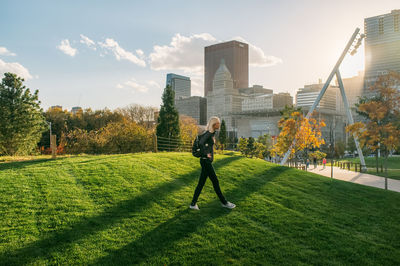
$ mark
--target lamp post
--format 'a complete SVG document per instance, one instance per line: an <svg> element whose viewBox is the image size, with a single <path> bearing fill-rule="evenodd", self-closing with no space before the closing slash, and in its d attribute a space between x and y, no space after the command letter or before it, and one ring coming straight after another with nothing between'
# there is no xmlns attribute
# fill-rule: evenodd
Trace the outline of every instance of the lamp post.
<svg viewBox="0 0 400 266"><path fill-rule="evenodd" d="M334 142L332 126L331 124L330 131L330 141L329 148L331 156L331 179L333 179L333 165L334 149Z"/></svg>

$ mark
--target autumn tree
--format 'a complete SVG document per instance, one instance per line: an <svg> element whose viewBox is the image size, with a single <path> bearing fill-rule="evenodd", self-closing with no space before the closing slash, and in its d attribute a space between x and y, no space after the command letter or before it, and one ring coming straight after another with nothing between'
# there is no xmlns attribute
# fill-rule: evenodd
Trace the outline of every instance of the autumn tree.
<svg viewBox="0 0 400 266"><path fill-rule="evenodd" d="M387 190L387 159L390 152L397 148L400 142L400 125L399 121L400 115L400 94L399 90L400 84L400 73L395 72L391 72L388 74L379 76L375 83L370 88L370 96L361 98L357 106L357 113L363 117L365 121L361 121L347 127L347 131L348 131L354 134L358 137L361 147L366 146L373 151L375 151L376 157L376 161L378 161L377 150L379 149L384 153L385 175L385 187Z"/></svg>
<svg viewBox="0 0 400 266"><path fill-rule="evenodd" d="M193 118L189 116L181 115L180 114L179 120L180 134L181 140L186 146L192 143L198 134L198 130L197 121Z"/></svg>
<svg viewBox="0 0 400 266"><path fill-rule="evenodd" d="M321 159L326 158L327 154L318 150L310 153L309 152L309 157L312 159L323 160Z"/></svg>
<svg viewBox="0 0 400 266"><path fill-rule="evenodd" d="M142 106L138 104L132 104L130 105L116 110L119 112L130 121L138 123L140 125L144 126L148 129L152 128L152 121L154 121L154 113L159 110L158 109L154 107L148 106Z"/></svg>
<svg viewBox="0 0 400 266"><path fill-rule="evenodd" d="M272 150L273 155L277 155L282 156L290 149L290 158L295 158L297 163L297 155L300 151L319 148L323 144L326 142L322 139L321 128L325 126L325 123L322 121L318 122L315 118L308 118L304 117L302 113L297 110L293 110L288 117L283 115L281 119L278 123L278 125L281 130L278 137L277 141Z"/></svg>
<svg viewBox="0 0 400 266"><path fill-rule="evenodd" d="M237 149L238 147L238 149L241 153L242 154L246 156L247 156L247 148L248 142L246 138L240 138L238 144Z"/></svg>

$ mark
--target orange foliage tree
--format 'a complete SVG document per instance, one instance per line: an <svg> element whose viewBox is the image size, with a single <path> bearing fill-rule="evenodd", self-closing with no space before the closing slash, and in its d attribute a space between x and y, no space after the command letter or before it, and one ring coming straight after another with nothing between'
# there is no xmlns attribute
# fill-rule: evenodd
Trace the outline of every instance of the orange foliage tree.
<svg viewBox="0 0 400 266"><path fill-rule="evenodd" d="M378 162L378 155L376 151L379 149L383 151L385 160L385 171L387 177L387 158L390 152L397 148L400 143L400 73L395 72L391 72L388 74L379 76L375 83L370 88L370 96L361 98L357 106L358 108L357 113L363 117L364 121L358 122L351 125L346 128L348 132L355 134L358 138L361 146L365 146L375 152L377 164ZM387 189L387 179L385 182L385 186Z"/></svg>
<svg viewBox="0 0 400 266"><path fill-rule="evenodd" d="M283 117L281 119L278 123L278 125L281 130L279 135L277 141L272 150L272 154L275 155L283 156L287 151L290 148L291 153L289 158L297 158L297 152L305 150L306 152L310 149L318 148L325 143L321 133L321 128L325 126L324 120L319 122L314 118L308 118L304 117L302 113L297 110L293 110L289 116Z"/></svg>
<svg viewBox="0 0 400 266"><path fill-rule="evenodd" d="M180 136L182 141L186 143L192 143L196 137L198 133L198 130L197 121L193 118L189 116L181 115L179 116L180 130Z"/></svg>

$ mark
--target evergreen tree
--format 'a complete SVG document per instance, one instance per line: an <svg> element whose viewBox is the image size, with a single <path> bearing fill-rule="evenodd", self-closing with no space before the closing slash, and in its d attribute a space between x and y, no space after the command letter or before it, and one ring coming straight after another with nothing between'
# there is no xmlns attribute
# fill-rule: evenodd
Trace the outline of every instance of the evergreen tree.
<svg viewBox="0 0 400 266"><path fill-rule="evenodd" d="M23 79L12 73L5 73L1 83L0 84L0 154L7 155L25 155L31 153L37 146L43 131L47 129L38 98L38 90L31 94L30 90L23 85Z"/></svg>
<svg viewBox="0 0 400 266"><path fill-rule="evenodd" d="M219 141L221 145L221 148L223 151L226 143L227 138L226 125L225 120L222 120L219 134Z"/></svg>
<svg viewBox="0 0 400 266"><path fill-rule="evenodd" d="M168 85L164 90L162 97L162 103L159 114L157 127L156 130L156 134L158 137L162 137L174 139L180 139L179 115L174 102L175 94L171 87Z"/></svg>
<svg viewBox="0 0 400 266"><path fill-rule="evenodd" d="M247 145L247 154L245 155L250 155L251 158L253 155L253 153L255 149L255 141L253 137L249 137Z"/></svg>

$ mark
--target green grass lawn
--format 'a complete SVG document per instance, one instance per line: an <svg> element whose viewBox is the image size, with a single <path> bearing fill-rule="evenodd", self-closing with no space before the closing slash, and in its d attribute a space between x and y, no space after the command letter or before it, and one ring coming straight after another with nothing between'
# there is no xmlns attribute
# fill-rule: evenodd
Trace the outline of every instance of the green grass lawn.
<svg viewBox="0 0 400 266"><path fill-rule="evenodd" d="M371 174L385 177L385 171L384 158L378 158L379 170L377 174L376 167L376 158L374 157L365 157L365 161L368 169L367 173ZM400 180L400 157L389 157L388 160L388 178L390 178ZM360 163L360 162L359 158L347 158L342 161L348 161ZM383 172L381 172L381 165L383 165ZM353 170L355 169L350 169Z"/></svg>
<svg viewBox="0 0 400 266"><path fill-rule="evenodd" d="M299 265L304 264L331 265L400 265L400 193L393 192L330 179L310 173L239 156L217 155L214 164L223 191L227 199L237 204L237 208L230 210L221 207L214 192L210 180L206 183L198 203L200 212L188 209L200 172L199 161L188 153L150 153L100 156L79 156L66 158L0 163L0 264L8 265L79 264L89 265L170 264L212 265L219 264L261 265Z"/></svg>

